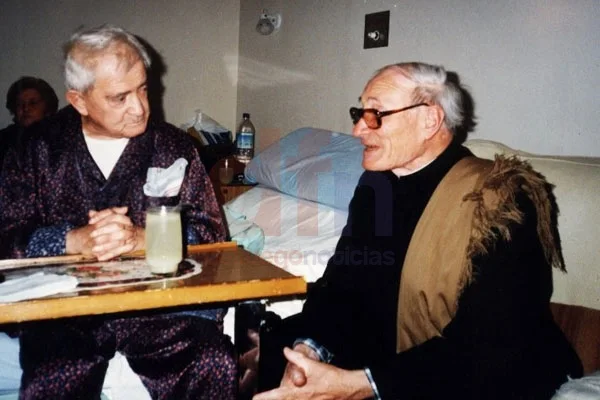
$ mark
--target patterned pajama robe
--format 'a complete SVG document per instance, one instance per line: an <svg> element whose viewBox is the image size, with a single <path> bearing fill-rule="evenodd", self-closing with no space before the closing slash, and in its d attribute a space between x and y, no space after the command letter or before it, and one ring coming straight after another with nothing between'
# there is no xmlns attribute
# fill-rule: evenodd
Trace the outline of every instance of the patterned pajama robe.
<svg viewBox="0 0 600 400"><path fill-rule="evenodd" d="M182 214L186 244L207 243L225 240L226 231L212 186L191 140L185 133L166 123L149 123L145 133L130 140L109 177L105 179L88 150L83 136L80 115L71 107L66 107L31 130L16 151L8 153L0 181L0 258L44 256L64 254L66 233L70 230L87 224L89 210L100 210L117 206L127 206L129 219L137 226L144 226L146 208L153 205L180 203L186 205ZM133 370L140 376L153 398L194 399L234 399L237 385L236 367L230 342L218 327L224 310L205 310L192 313L153 313L74 318L25 324L21 328L21 363L24 370L20 396L25 399L46 398L98 398L109 360L117 350L126 355ZM149 198L142 192L149 167L167 168L181 156L189 162L179 195L175 198Z"/></svg>

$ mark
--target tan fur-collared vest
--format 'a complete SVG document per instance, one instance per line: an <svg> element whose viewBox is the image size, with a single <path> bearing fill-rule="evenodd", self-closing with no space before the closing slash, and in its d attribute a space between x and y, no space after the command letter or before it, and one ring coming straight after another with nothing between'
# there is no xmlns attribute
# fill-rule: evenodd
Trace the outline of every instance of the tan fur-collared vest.
<svg viewBox="0 0 600 400"><path fill-rule="evenodd" d="M494 162L473 157L467 157L459 161L446 175L435 190L418 223L408 248L401 276L397 322L397 352L404 351L439 335L456 314L458 300L463 290L473 279L472 260L474 256L486 254L488 249L497 238L494 232L498 232L505 240L510 240L509 223L522 223L522 215L516 206L515 195L520 192L526 193L536 207L538 220L537 233L549 264L564 271L564 265L558 235L552 223L551 185L527 163L512 157L497 156Z"/></svg>

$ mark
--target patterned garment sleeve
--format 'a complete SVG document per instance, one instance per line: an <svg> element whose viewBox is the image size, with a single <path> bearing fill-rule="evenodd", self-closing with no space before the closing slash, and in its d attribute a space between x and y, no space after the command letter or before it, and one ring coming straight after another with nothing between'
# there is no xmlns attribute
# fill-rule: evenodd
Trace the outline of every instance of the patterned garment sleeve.
<svg viewBox="0 0 600 400"><path fill-rule="evenodd" d="M19 157L14 149L10 149L7 153L0 175L0 258L21 258L25 256L28 239L38 220L36 209L35 174L29 164L21 162Z"/></svg>
<svg viewBox="0 0 600 400"><path fill-rule="evenodd" d="M70 224L66 223L64 224L40 228L34 231L29 240L26 250L26 257L30 257L53 256L65 254L66 250L66 233L74 227Z"/></svg>
<svg viewBox="0 0 600 400"><path fill-rule="evenodd" d="M194 149L194 154L190 162L186 178L183 183L181 190L181 203L191 205L191 206L185 213L186 217L186 236L188 244L192 244L211 243L224 241L226 237L226 230L221 212L210 180L196 151Z"/></svg>

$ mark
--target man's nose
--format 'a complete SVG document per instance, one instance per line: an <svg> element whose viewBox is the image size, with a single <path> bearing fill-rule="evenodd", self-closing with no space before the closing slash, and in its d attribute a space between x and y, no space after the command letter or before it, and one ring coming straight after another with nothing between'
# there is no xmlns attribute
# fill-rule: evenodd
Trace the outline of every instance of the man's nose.
<svg viewBox="0 0 600 400"><path fill-rule="evenodd" d="M138 96L131 96L131 100L129 105L130 113L134 114L135 115L142 115L145 111L144 103L142 99Z"/></svg>
<svg viewBox="0 0 600 400"><path fill-rule="evenodd" d="M353 125L352 135L356 137L359 137L367 132L368 130L366 123L363 118L360 118L357 123Z"/></svg>

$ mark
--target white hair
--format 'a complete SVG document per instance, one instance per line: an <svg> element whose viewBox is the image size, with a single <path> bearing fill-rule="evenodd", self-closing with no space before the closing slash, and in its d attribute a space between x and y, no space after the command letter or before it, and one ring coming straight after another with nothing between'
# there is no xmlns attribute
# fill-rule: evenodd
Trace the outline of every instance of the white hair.
<svg viewBox="0 0 600 400"><path fill-rule="evenodd" d="M127 55L117 54L122 57L131 65L141 59L146 69L150 67L151 61L146 49L134 35L119 27L108 25L104 25L90 30L75 32L64 46L64 52L65 58L64 71L65 85L68 90L71 89L79 91L84 91L91 88L95 81L95 74L94 69L96 56L106 51L116 45L126 45L130 50Z"/></svg>
<svg viewBox="0 0 600 400"><path fill-rule="evenodd" d="M447 73L444 67L418 62L409 62L389 65L380 69L375 75L375 77L388 70L397 70L408 79L416 84L413 95L413 100L417 103L422 102L439 105L444 110L444 122L448 129L453 132L463 123L464 115L464 108L462 97L461 89L457 83L448 79Z"/></svg>

